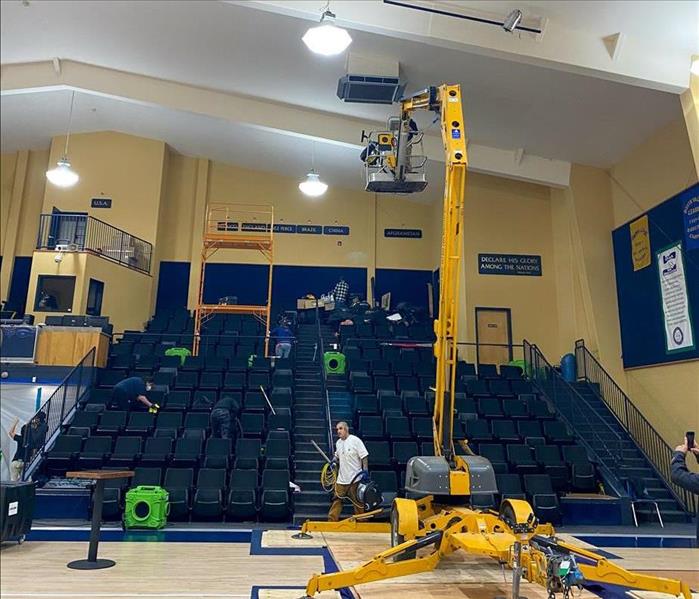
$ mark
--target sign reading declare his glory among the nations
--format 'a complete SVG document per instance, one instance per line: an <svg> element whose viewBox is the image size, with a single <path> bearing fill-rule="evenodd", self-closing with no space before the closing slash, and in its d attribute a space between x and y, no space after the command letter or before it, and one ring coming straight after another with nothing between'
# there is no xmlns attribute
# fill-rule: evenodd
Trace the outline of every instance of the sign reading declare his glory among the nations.
<svg viewBox="0 0 699 599"><path fill-rule="evenodd" d="M533 276L542 276L542 269L541 256L535 255L493 254L478 254L478 266L479 274L498 275Z"/></svg>

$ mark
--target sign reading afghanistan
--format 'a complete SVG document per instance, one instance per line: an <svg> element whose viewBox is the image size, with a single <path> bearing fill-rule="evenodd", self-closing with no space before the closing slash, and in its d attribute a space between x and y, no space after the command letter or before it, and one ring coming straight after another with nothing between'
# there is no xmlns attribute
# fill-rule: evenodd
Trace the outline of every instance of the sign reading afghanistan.
<svg viewBox="0 0 699 599"><path fill-rule="evenodd" d="M542 276L542 265L541 256L537 255L492 254L488 253L482 253L478 255L478 274L496 275L537 276Z"/></svg>
<svg viewBox="0 0 699 599"><path fill-rule="evenodd" d="M666 342L667 352L684 351L695 348L686 284L681 241L680 241L656 253L657 260Z"/></svg>

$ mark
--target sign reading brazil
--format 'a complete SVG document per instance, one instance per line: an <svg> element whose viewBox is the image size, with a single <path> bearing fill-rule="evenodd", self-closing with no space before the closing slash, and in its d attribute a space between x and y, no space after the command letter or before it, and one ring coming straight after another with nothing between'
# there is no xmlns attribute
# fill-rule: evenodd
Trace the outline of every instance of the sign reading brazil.
<svg viewBox="0 0 699 599"><path fill-rule="evenodd" d="M496 275L535 276L542 276L542 265L541 256L532 255L498 254L482 253L478 255L478 274Z"/></svg>
<svg viewBox="0 0 699 599"><path fill-rule="evenodd" d="M686 285L681 242L679 242L656 253L657 261L666 340L667 353L677 351L694 349L694 344L691 317Z"/></svg>

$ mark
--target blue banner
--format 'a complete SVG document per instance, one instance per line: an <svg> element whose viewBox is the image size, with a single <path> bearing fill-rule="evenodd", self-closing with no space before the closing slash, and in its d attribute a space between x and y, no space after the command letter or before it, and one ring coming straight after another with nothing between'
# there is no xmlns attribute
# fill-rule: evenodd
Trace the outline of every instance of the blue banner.
<svg viewBox="0 0 699 599"><path fill-rule="evenodd" d="M91 198L91 208L103 208L107 209L112 207L112 198Z"/></svg>
<svg viewBox="0 0 699 599"><path fill-rule="evenodd" d="M346 236L350 234L350 226L323 226L323 234L328 235L341 235Z"/></svg>
<svg viewBox="0 0 699 599"><path fill-rule="evenodd" d="M479 274L493 275L537 276L542 276L542 265L541 256L535 255L493 254L484 254L482 253L478 255L478 270Z"/></svg>
<svg viewBox="0 0 699 599"><path fill-rule="evenodd" d="M292 234L297 232L297 225L291 224L275 224L273 228L275 233L290 233Z"/></svg>
<svg viewBox="0 0 699 599"><path fill-rule="evenodd" d="M682 204L683 218L684 222L683 227L685 239L685 244L686 250L694 250L699 249L699 193L693 197L689 197Z"/></svg>
<svg viewBox="0 0 699 599"><path fill-rule="evenodd" d="M270 227L270 223L242 223L242 231L261 231L265 232L269 231Z"/></svg>
<svg viewBox="0 0 699 599"><path fill-rule="evenodd" d="M297 225L297 233L302 234L322 234L323 229L321 225Z"/></svg>
<svg viewBox="0 0 699 599"><path fill-rule="evenodd" d="M388 238L413 238L417 239L422 238L422 229L384 229L384 236Z"/></svg>
<svg viewBox="0 0 699 599"><path fill-rule="evenodd" d="M239 227L238 222L224 221L217 221L217 231L238 231Z"/></svg>

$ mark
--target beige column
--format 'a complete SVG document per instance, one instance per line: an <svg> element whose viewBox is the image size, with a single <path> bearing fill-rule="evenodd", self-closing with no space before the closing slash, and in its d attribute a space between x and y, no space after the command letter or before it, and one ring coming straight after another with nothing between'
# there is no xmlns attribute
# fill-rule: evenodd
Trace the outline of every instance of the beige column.
<svg viewBox="0 0 699 599"><path fill-rule="evenodd" d="M206 159L197 159L196 184L194 202L193 221L192 225L193 229L191 249L189 288L187 305L190 310L195 308L198 303L199 289L202 261L201 257L203 238L203 232L207 206L208 184L210 161Z"/></svg>
<svg viewBox="0 0 699 599"><path fill-rule="evenodd" d="M689 139L692 150L695 168L699 178L699 76L690 73L690 87L680 97ZM699 54L693 57L693 61L699 61Z"/></svg>
<svg viewBox="0 0 699 599"><path fill-rule="evenodd" d="M26 149L17 153L13 185L6 229L2 235L2 266L0 270L0 297L4 300L8 299L10 283L17 249L17 242L20 225L20 220L26 177L29 153Z"/></svg>

